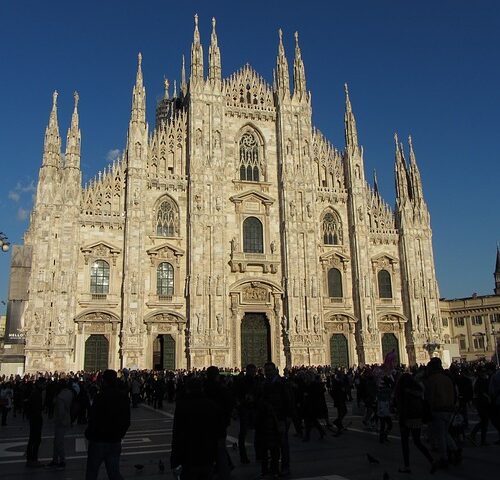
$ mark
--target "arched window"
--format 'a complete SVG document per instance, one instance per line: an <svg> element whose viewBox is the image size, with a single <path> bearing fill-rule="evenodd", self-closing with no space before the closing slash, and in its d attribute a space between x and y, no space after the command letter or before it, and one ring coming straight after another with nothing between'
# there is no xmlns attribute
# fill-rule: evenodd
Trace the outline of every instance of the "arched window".
<svg viewBox="0 0 500 480"><path fill-rule="evenodd" d="M159 236L171 237L176 236L178 229L178 213L177 208L173 201L168 199L163 201L158 209L156 225L156 234Z"/></svg>
<svg viewBox="0 0 500 480"><path fill-rule="evenodd" d="M247 132L242 135L239 143L240 151L240 180L251 181L260 181L262 174L261 161L259 158L259 146L254 134Z"/></svg>
<svg viewBox="0 0 500 480"><path fill-rule="evenodd" d="M342 233L340 219L335 215L331 212L327 212L323 217L322 226L323 239L323 243L327 245L338 245L342 243Z"/></svg>
<svg viewBox="0 0 500 480"><path fill-rule="evenodd" d="M109 265L106 261L102 260L96 260L92 265L90 275L90 290L92 294L105 294L109 293L109 282L110 274Z"/></svg>
<svg viewBox="0 0 500 480"><path fill-rule="evenodd" d="M164 262L158 265L157 272L157 294L161 296L172 296L174 292L174 270L171 264L166 262Z"/></svg>
<svg viewBox="0 0 500 480"><path fill-rule="evenodd" d="M340 271L336 268L331 268L328 272L328 296L334 298L343 298L342 280L342 276Z"/></svg>
<svg viewBox="0 0 500 480"><path fill-rule="evenodd" d="M249 217L244 220L243 225L243 251L249 253L263 253L263 229L262 224L259 219L253 217Z"/></svg>
<svg viewBox="0 0 500 480"><path fill-rule="evenodd" d="M388 271L384 270L380 270L378 273L378 277L379 297L382 298L392 298L392 290L391 277Z"/></svg>

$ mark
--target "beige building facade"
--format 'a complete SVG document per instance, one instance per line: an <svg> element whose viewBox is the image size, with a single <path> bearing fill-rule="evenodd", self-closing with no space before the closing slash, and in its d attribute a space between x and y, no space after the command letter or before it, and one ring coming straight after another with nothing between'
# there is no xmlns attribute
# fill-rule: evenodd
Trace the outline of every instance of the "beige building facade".
<svg viewBox="0 0 500 480"><path fill-rule="evenodd" d="M494 295L474 295L466 298L444 299L440 301L443 331L443 339L446 344L458 344L458 360L475 361L483 359L496 361L498 364L498 357L500 342L500 251L497 247L496 262L494 275L495 281Z"/></svg>
<svg viewBox="0 0 500 480"><path fill-rule="evenodd" d="M442 343L442 326L434 264L430 218L411 141L408 161L397 137L395 158L396 206L391 208L365 179L363 150L359 143L354 114L346 85L345 148L337 149L312 124L311 96L307 89L304 64L296 34L292 83L280 31L274 85L270 85L248 64L227 78L221 76L221 60L214 20L206 67L196 18L189 78L182 67L180 91L170 95L167 81L164 98L157 105L155 127L150 130L146 121L145 94L140 54L124 156L85 186L81 186L80 139L77 96L63 156L57 118L57 92L53 98L35 204L24 245L31 250L31 270L21 330L26 339L26 371L133 367L146 368L199 368L213 364L230 367L273 360L277 365L347 365L382 362L385 354L394 348L403 364L426 362L429 357L429 344Z"/></svg>

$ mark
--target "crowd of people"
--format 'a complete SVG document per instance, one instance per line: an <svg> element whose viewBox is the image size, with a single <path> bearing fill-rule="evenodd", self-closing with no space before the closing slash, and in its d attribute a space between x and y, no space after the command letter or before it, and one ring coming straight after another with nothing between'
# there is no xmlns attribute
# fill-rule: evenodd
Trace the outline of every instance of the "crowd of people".
<svg viewBox="0 0 500 480"><path fill-rule="evenodd" d="M0 377L0 404L2 425L6 425L10 416L23 416L29 423L30 434L26 450L27 468L43 467L65 469L65 436L72 423L84 424L88 447L86 480L96 479L101 464L105 463L109 478L120 478L119 467L122 440L130 425L130 407L136 408L143 402L156 409L162 409L165 402L175 404L170 465L175 476L184 479L209 479L214 473L221 480L230 478L234 465L226 449L226 437L231 422L237 422L239 429L237 446L240 463L259 462L262 477L286 477L290 475L290 457L289 436L291 431L304 442L310 442L313 435L322 439L329 433L340 437L349 426L346 422L348 404L352 402L352 411L361 415L364 428L378 432L377 441L387 443L395 419L399 425L403 463L399 472L410 473L410 439L428 462L431 473L462 462L462 447L466 441L479 446L488 445L487 433L490 423L499 435L496 444L500 444L500 372L493 363L454 364L447 370L443 369L440 358L435 357L427 365L409 369L395 364L389 357L384 364L347 369L328 367L293 367L280 374L272 361L259 368L251 364L242 371L235 369L220 369L214 366L202 370L152 371L107 370L95 373L46 374ZM45 466L38 459L44 415L54 420L53 460ZM336 412L335 419L331 422L327 405L327 395L331 397ZM470 426L469 413L473 407L480 421Z"/></svg>

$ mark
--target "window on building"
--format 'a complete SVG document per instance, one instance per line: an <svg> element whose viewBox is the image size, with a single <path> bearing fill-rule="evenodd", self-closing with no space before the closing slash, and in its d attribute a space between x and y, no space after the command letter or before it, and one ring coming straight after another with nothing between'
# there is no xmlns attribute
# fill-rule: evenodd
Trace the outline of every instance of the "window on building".
<svg viewBox="0 0 500 480"><path fill-rule="evenodd" d="M91 269L90 278L90 290L92 294L105 294L109 293L109 284L110 272L109 265L106 261L102 260L96 260L92 265Z"/></svg>
<svg viewBox="0 0 500 480"><path fill-rule="evenodd" d="M336 298L343 298L342 277L341 272L336 268L331 268L328 272L328 293L329 297Z"/></svg>
<svg viewBox="0 0 500 480"><path fill-rule="evenodd" d="M176 236L176 231L178 231L177 225L178 221L178 214L177 207L173 201L169 199L162 202L158 210L156 226L156 232L158 236L171 237Z"/></svg>
<svg viewBox="0 0 500 480"><path fill-rule="evenodd" d="M459 346L460 350L464 350L468 347L466 347L466 342L465 338L460 338L459 342Z"/></svg>
<svg viewBox="0 0 500 480"><path fill-rule="evenodd" d="M454 325L457 327L461 326L465 326L465 317L456 317L458 318L454 318Z"/></svg>
<svg viewBox="0 0 500 480"><path fill-rule="evenodd" d="M448 327L449 323L448 318L444 317L442 319L442 323L443 327Z"/></svg>
<svg viewBox="0 0 500 480"><path fill-rule="evenodd" d="M259 182L262 176L261 167L261 163L259 157L259 146L254 134L248 132L243 134L239 143L240 151L240 180Z"/></svg>
<svg viewBox="0 0 500 480"><path fill-rule="evenodd" d="M490 319L491 323L500 323L500 313L494 313L490 315Z"/></svg>
<svg viewBox="0 0 500 480"><path fill-rule="evenodd" d="M392 298L392 291L391 276L387 270L381 270L378 272L378 276L379 298Z"/></svg>
<svg viewBox="0 0 500 480"><path fill-rule="evenodd" d="M341 223L339 218L331 212L327 212L323 217L322 225L323 241L324 245L338 245L342 243L342 238Z"/></svg>
<svg viewBox="0 0 500 480"><path fill-rule="evenodd" d="M485 341L484 336L474 336L473 341L474 349L479 350L484 350L485 346Z"/></svg>
<svg viewBox="0 0 500 480"><path fill-rule="evenodd" d="M243 251L247 253L263 253L263 229L262 224L258 218L254 217L249 217L244 220L243 225Z"/></svg>
<svg viewBox="0 0 500 480"><path fill-rule="evenodd" d="M164 262L158 265L157 272L157 294L161 296L172 296L174 292L174 270L171 264L166 262Z"/></svg>
<svg viewBox="0 0 500 480"><path fill-rule="evenodd" d="M481 315L471 316L471 321L472 325L482 325L483 321L482 317Z"/></svg>

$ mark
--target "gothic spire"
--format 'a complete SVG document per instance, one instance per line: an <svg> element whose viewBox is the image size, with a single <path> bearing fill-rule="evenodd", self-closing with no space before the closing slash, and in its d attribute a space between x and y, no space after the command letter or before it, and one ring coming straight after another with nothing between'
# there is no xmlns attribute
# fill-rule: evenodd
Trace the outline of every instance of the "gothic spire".
<svg viewBox="0 0 500 480"><path fill-rule="evenodd" d="M58 92L54 90L52 109L49 118L48 126L46 127L44 143L44 148L42 166L53 166L58 167L61 159L61 139L59 133L57 113L57 102Z"/></svg>
<svg viewBox="0 0 500 480"><path fill-rule="evenodd" d="M185 57L183 53L182 58L181 77L181 91L184 97L186 95L187 91L186 75L185 64Z"/></svg>
<svg viewBox="0 0 500 480"><path fill-rule="evenodd" d="M71 120L71 124L67 134L65 161L65 166L80 169L81 136L81 133L79 127L79 119L78 110L79 94L75 90L74 95L74 108Z"/></svg>
<svg viewBox="0 0 500 480"><path fill-rule="evenodd" d="M194 36L192 45L191 50L191 61L190 84L194 86L199 83L201 84L204 80L203 57L203 51L202 46L200 42L200 36L198 28L198 15L196 14L194 18L195 22Z"/></svg>
<svg viewBox="0 0 500 480"><path fill-rule="evenodd" d="M346 149L349 151L353 151L359 147L358 142L358 137L356 123L350 100L347 82L344 86L345 92L345 100L346 104L345 109L345 135Z"/></svg>
<svg viewBox="0 0 500 480"><path fill-rule="evenodd" d="M374 167L373 174L373 178L374 190L375 194L379 195L378 181L377 178L376 170Z"/></svg>
<svg viewBox="0 0 500 480"><path fill-rule="evenodd" d="M420 204L423 200L423 196L421 176L416 162L416 158L414 153L411 135L408 139L409 145L409 158L410 162L409 173L411 184L412 194L413 200L416 204Z"/></svg>
<svg viewBox="0 0 500 480"><path fill-rule="evenodd" d="M279 40L277 60L276 73L276 77L277 89L279 94L281 98L289 97L290 91L289 76L288 65L283 44L282 35L282 31L283 30L279 29Z"/></svg>
<svg viewBox="0 0 500 480"><path fill-rule="evenodd" d="M298 32L295 32L295 47L294 70L294 97L301 101L304 97L305 99L307 94L306 85L306 81L304 64L301 56L301 52L299 44L299 39Z"/></svg>
<svg viewBox="0 0 500 480"><path fill-rule="evenodd" d="M164 78L164 99L167 100L169 99L169 88L170 84L168 79L165 76Z"/></svg>
<svg viewBox="0 0 500 480"><path fill-rule="evenodd" d="M404 157L404 153L398 139L396 132L394 136L396 153L395 151L395 176L396 190L397 202L400 206L408 197L408 174L407 170L406 161Z"/></svg>
<svg viewBox="0 0 500 480"><path fill-rule="evenodd" d="M494 291L495 295L500 295L500 246L497 242L497 248L496 263L494 275L495 281L495 287Z"/></svg>
<svg viewBox="0 0 500 480"><path fill-rule="evenodd" d="M145 115L145 88L143 84L142 63L142 55L140 52L138 55L138 65L135 84L133 88L132 110L131 117L131 122L136 122L140 123L145 124L146 120Z"/></svg>
<svg viewBox="0 0 500 480"><path fill-rule="evenodd" d="M221 80L221 63L220 50L218 46L217 40L217 36L215 26L216 26L216 22L215 18L212 18L212 24L211 43L209 49L209 80L213 85L220 84Z"/></svg>

